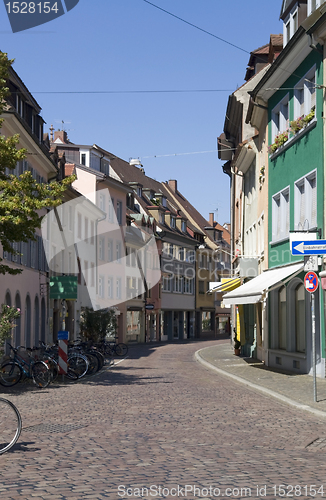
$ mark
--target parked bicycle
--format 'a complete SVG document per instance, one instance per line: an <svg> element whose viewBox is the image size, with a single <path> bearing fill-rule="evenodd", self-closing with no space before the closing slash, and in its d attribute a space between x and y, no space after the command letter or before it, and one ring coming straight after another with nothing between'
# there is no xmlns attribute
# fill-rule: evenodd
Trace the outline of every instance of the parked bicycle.
<svg viewBox="0 0 326 500"><path fill-rule="evenodd" d="M88 358L81 352L74 349L70 347L68 351L67 370L66 377L72 380L76 380L82 378L88 371L90 363ZM58 345L48 346L44 342L40 341L41 348L41 358L49 367L52 374L52 378L55 379L59 372L58 349Z"/></svg>
<svg viewBox="0 0 326 500"><path fill-rule="evenodd" d="M10 361L7 361L2 364L0 368L0 384L4 386L9 387L16 385L23 377L32 379L35 385L40 388L44 388L48 386L51 380L51 376L49 368L46 363L40 360L36 361L31 354L32 350L30 349L25 349L25 351L28 355L26 360L19 352L19 349L12 346L8 343L9 348L13 354Z"/></svg>
<svg viewBox="0 0 326 500"><path fill-rule="evenodd" d="M108 356L111 357L115 355L121 357L127 355L128 351L128 347L125 343L108 342L104 340L104 341L101 342L96 344L96 346L104 356Z"/></svg>
<svg viewBox="0 0 326 500"><path fill-rule="evenodd" d="M18 410L14 404L6 399L0 398L0 454L7 452L18 440L21 432L22 426L22 421L21 416Z"/></svg>

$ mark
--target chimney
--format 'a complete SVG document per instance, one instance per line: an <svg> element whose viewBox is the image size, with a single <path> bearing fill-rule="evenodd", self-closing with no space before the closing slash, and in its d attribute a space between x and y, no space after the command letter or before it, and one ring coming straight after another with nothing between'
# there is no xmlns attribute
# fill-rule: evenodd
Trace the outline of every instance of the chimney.
<svg viewBox="0 0 326 500"><path fill-rule="evenodd" d="M54 142L67 144L68 143L68 139L67 132L63 130L59 130L54 132Z"/></svg>
<svg viewBox="0 0 326 500"><path fill-rule="evenodd" d="M209 213L209 223L210 227L214 227L214 213Z"/></svg>
<svg viewBox="0 0 326 500"><path fill-rule="evenodd" d="M168 183L169 187L173 190L172 191L176 193L177 191L177 180L169 180Z"/></svg>

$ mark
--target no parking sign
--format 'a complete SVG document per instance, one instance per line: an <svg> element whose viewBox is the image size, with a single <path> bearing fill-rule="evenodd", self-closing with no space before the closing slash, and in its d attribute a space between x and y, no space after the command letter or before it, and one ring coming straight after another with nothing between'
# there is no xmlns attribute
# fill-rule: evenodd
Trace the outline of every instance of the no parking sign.
<svg viewBox="0 0 326 500"><path fill-rule="evenodd" d="M311 293L315 292L317 290L318 286L318 277L316 273L312 271L306 273L304 280L304 285L307 291Z"/></svg>

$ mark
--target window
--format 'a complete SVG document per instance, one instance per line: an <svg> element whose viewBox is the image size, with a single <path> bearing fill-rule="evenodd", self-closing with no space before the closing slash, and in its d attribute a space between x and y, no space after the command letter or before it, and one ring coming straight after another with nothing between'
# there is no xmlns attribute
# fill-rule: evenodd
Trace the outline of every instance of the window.
<svg viewBox="0 0 326 500"><path fill-rule="evenodd" d="M80 213L78 213L77 220L77 235L80 240L82 237L82 217Z"/></svg>
<svg viewBox="0 0 326 500"><path fill-rule="evenodd" d="M316 70L315 65L302 79L296 86L294 92L294 119L307 115L315 107L316 103Z"/></svg>
<svg viewBox="0 0 326 500"><path fill-rule="evenodd" d="M307 12L308 16L313 12L325 2L325 0L308 0L307 5Z"/></svg>
<svg viewBox="0 0 326 500"><path fill-rule="evenodd" d="M113 298L113 279L114 278L110 277L108 279L108 298L111 299Z"/></svg>
<svg viewBox="0 0 326 500"><path fill-rule="evenodd" d="M91 285L89 286L94 287L95 285L95 264L93 263L91 263Z"/></svg>
<svg viewBox="0 0 326 500"><path fill-rule="evenodd" d="M184 261L184 256L185 254L184 249L185 248L181 247L179 249L179 259L180 261Z"/></svg>
<svg viewBox="0 0 326 500"><path fill-rule="evenodd" d="M181 276L175 276L174 279L174 292L178 293L182 293L183 291L183 277Z"/></svg>
<svg viewBox="0 0 326 500"><path fill-rule="evenodd" d="M85 230L84 235L85 235L84 237L86 242L88 243L88 231L89 221L87 217L85 217L84 222L84 226Z"/></svg>
<svg viewBox="0 0 326 500"><path fill-rule="evenodd" d="M272 197L272 241L276 241L282 239L289 238L289 187L280 192L276 194Z"/></svg>
<svg viewBox="0 0 326 500"><path fill-rule="evenodd" d="M98 290L98 294L100 298L104 298L104 278L103 276L99 276L99 283Z"/></svg>
<svg viewBox="0 0 326 500"><path fill-rule="evenodd" d="M86 155L85 153L81 153L81 164L85 166L86 166Z"/></svg>
<svg viewBox="0 0 326 500"><path fill-rule="evenodd" d="M294 201L295 205L294 216L295 230L304 229L311 229L317 227L317 187L316 170L315 170L295 183L295 197Z"/></svg>
<svg viewBox="0 0 326 500"><path fill-rule="evenodd" d="M198 284L198 290L199 294L205 294L205 281L199 281Z"/></svg>
<svg viewBox="0 0 326 500"><path fill-rule="evenodd" d="M121 299L121 278L117 278L116 281L116 297L117 299Z"/></svg>
<svg viewBox="0 0 326 500"><path fill-rule="evenodd" d="M87 286L85 285L89 284L88 279L88 261L84 261L84 285Z"/></svg>
<svg viewBox="0 0 326 500"><path fill-rule="evenodd" d="M279 328L278 329L278 348L284 350L286 349L286 330L287 332L286 325L286 287L284 286L278 291L278 324Z"/></svg>
<svg viewBox="0 0 326 500"><path fill-rule="evenodd" d="M137 195L140 197L142 197L142 188L141 187L137 187Z"/></svg>
<svg viewBox="0 0 326 500"><path fill-rule="evenodd" d="M105 195L101 194L99 196L99 205L100 211L101 209L104 213L105 211Z"/></svg>
<svg viewBox="0 0 326 500"><path fill-rule="evenodd" d="M275 138L278 134L287 130L289 126L289 95L287 94L277 106L273 109L272 114L272 142L274 142Z"/></svg>
<svg viewBox="0 0 326 500"><path fill-rule="evenodd" d="M187 225L185 221L182 221L181 226L181 228L182 232L186 232L187 230Z"/></svg>
<svg viewBox="0 0 326 500"><path fill-rule="evenodd" d="M200 252L199 255L199 268L206 269L207 269L207 254L202 252Z"/></svg>
<svg viewBox="0 0 326 500"><path fill-rule="evenodd" d="M186 252L186 262L190 263L194 263L195 261L195 252L196 251L192 250L187 249Z"/></svg>
<svg viewBox="0 0 326 500"><path fill-rule="evenodd" d="M295 5L295 6L287 17L284 21L283 32L283 46L285 46L289 41L297 30L298 28L298 5Z"/></svg>
<svg viewBox="0 0 326 500"><path fill-rule="evenodd" d="M175 217L171 217L171 228L175 228L176 226L176 221Z"/></svg>
<svg viewBox="0 0 326 500"><path fill-rule="evenodd" d="M116 259L117 263L121 263L122 251L121 242L118 242L116 245Z"/></svg>
<svg viewBox="0 0 326 500"><path fill-rule="evenodd" d="M109 222L114 222L114 198L113 200L110 196L109 198L108 205L108 218Z"/></svg>
<svg viewBox="0 0 326 500"><path fill-rule="evenodd" d="M121 201L117 201L117 220L119 225L122 225L122 203Z"/></svg>
<svg viewBox="0 0 326 500"><path fill-rule="evenodd" d="M167 292L171 292L172 290L172 275L163 275L163 283L162 290Z"/></svg>
<svg viewBox="0 0 326 500"><path fill-rule="evenodd" d="M193 278L190 278L184 277L184 293L187 294L193 294L194 292L194 282Z"/></svg>
<svg viewBox="0 0 326 500"><path fill-rule="evenodd" d="M105 241L104 238L100 238L99 241L99 260L104 260L104 245Z"/></svg>
<svg viewBox="0 0 326 500"><path fill-rule="evenodd" d="M90 226L91 231L90 242L93 246L94 244L95 229L95 225L94 221L91 221Z"/></svg>

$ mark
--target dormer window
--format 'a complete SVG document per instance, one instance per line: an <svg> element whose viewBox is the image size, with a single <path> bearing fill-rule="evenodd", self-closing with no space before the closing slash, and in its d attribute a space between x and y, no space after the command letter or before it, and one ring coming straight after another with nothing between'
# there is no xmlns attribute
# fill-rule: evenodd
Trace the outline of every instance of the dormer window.
<svg viewBox="0 0 326 500"><path fill-rule="evenodd" d="M141 187L137 187L137 195L140 197L142 197L142 188Z"/></svg>
<svg viewBox="0 0 326 500"><path fill-rule="evenodd" d="M308 0L307 5L307 12L308 16L312 13L326 1L324 0Z"/></svg>
<svg viewBox="0 0 326 500"><path fill-rule="evenodd" d="M83 153L81 155L81 165L87 166L86 165L86 155L87 154Z"/></svg>
<svg viewBox="0 0 326 500"><path fill-rule="evenodd" d="M165 207L167 206L167 201L166 197L162 196L162 206Z"/></svg>
<svg viewBox="0 0 326 500"><path fill-rule="evenodd" d="M171 217L171 224L170 222L171 228L175 228L176 226L176 221L175 217Z"/></svg>
<svg viewBox="0 0 326 500"><path fill-rule="evenodd" d="M283 46L285 46L296 32L298 28L298 6L297 3L290 13L286 18L284 21L283 30Z"/></svg>
<svg viewBox="0 0 326 500"><path fill-rule="evenodd" d="M161 212L160 211L159 217L159 221L162 225L163 224L165 223L165 214Z"/></svg>
<svg viewBox="0 0 326 500"><path fill-rule="evenodd" d="M187 230L187 226L186 221L182 221L181 224L181 228L182 232L186 232Z"/></svg>

